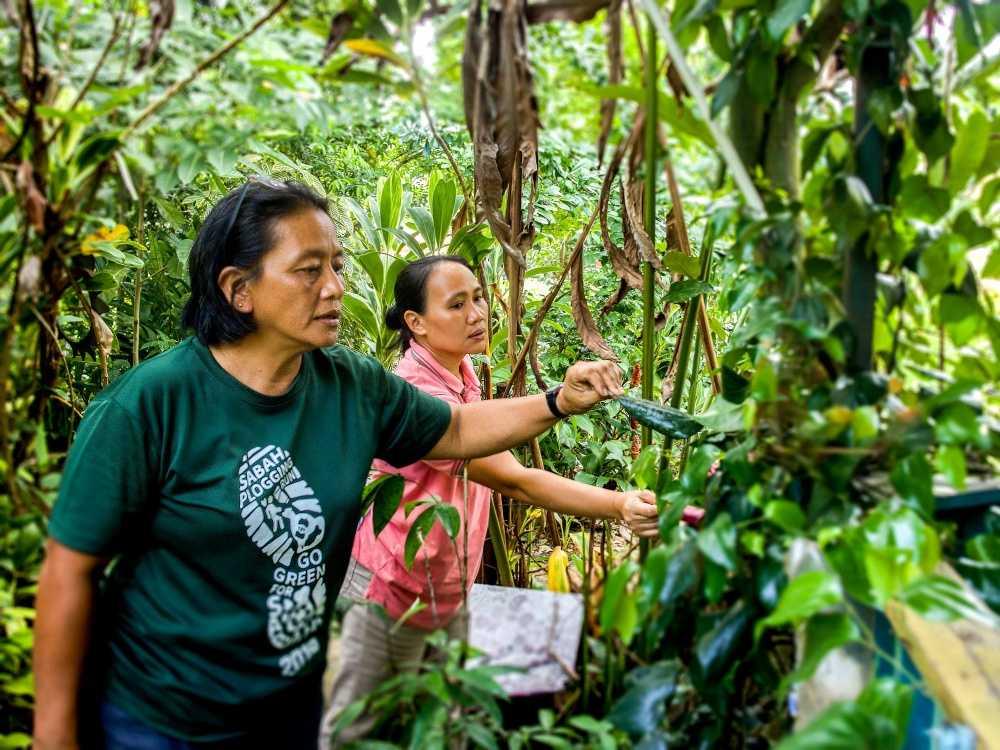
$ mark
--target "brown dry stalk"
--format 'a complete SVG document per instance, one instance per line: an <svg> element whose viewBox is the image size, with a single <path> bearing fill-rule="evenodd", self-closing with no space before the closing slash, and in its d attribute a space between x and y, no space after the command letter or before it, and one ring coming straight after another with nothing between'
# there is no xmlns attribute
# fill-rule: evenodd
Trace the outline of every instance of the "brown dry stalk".
<svg viewBox="0 0 1000 750"><path fill-rule="evenodd" d="M577 257L582 254L583 248L587 237L597 217L598 212L596 208L579 237L573 251L555 283L541 304L521 350L511 370L511 377L502 395L506 399L510 394L514 375L521 371L525 365L528 354L530 344L538 335L541 324L559 293L563 283Z"/></svg>

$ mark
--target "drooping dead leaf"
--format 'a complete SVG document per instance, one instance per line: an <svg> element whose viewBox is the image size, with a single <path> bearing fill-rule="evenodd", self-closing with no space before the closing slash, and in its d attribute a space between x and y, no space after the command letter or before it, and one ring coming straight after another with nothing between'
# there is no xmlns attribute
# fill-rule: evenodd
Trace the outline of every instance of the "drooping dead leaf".
<svg viewBox="0 0 1000 750"><path fill-rule="evenodd" d="M23 160L18 167L15 178L15 183L20 195L22 203L30 225L38 232L44 232L45 214L48 204L46 199L39 189L35 180L33 167L29 161Z"/></svg>
<svg viewBox="0 0 1000 750"><path fill-rule="evenodd" d="M494 235L512 261L523 268L525 252L532 246L535 231L533 217L537 185L537 132L539 125L531 71L527 56L525 8L523 0L504 0L491 4L484 15L481 0L475 0L470 7L462 69L466 121L473 143L474 166L478 201ZM530 187L527 208L522 205L522 187L525 183ZM507 213L500 213L506 196Z"/></svg>
<svg viewBox="0 0 1000 750"><path fill-rule="evenodd" d="M529 24L534 24L557 21L584 22L594 17L599 10L609 6L609 0L546 0L528 4L526 10L526 19Z"/></svg>
<svg viewBox="0 0 1000 750"><path fill-rule="evenodd" d="M629 285L624 279L620 279L619 285L616 290L603 305L601 309L601 315L604 316L622 301L630 289Z"/></svg>
<svg viewBox="0 0 1000 750"><path fill-rule="evenodd" d="M644 228L642 207L644 187L642 182L631 180L624 190L625 209L628 217L631 233L636 243L641 258L658 270L663 270L662 263L656 252L650 237Z"/></svg>
<svg viewBox="0 0 1000 750"><path fill-rule="evenodd" d="M41 294L42 271L41 259L36 255L30 255L24 259L18 274L17 291L18 298L22 300L37 300Z"/></svg>
<svg viewBox="0 0 1000 750"><path fill-rule="evenodd" d="M638 117L629 137L620 142L613 153L603 180L598 209L600 219L602 240L612 266L619 277L628 283L631 288L642 289L642 275L639 269L639 260L631 234L626 227L627 219L623 210L622 217L624 233L624 248L617 246L610 235L608 216L611 190L625 154L642 131L642 118Z"/></svg>
<svg viewBox="0 0 1000 750"><path fill-rule="evenodd" d="M611 0L607 12L605 24L607 38L606 43L608 66L608 81L610 85L620 84L623 78L624 68L624 62L622 48L622 25L621 20L622 0ZM600 107L601 115L600 132L597 145L598 165L602 164L607 142L613 123L617 99L602 99Z"/></svg>
<svg viewBox="0 0 1000 750"><path fill-rule="evenodd" d="M102 353L106 356L110 355L114 337L113 332L104 320L100 314L95 311L91 310L91 320L93 325L92 329L94 334L95 339Z"/></svg>
<svg viewBox="0 0 1000 750"><path fill-rule="evenodd" d="M602 358L618 362L618 357L605 341L597 329L596 325L587 303L584 286L583 271L583 252L575 255L571 272L571 306L572 314L582 341L587 348Z"/></svg>
<svg viewBox="0 0 1000 750"><path fill-rule="evenodd" d="M175 8L174 0L150 0L149 7L151 26L149 38L139 51L139 57L135 67L137 71L149 65L158 50L166 31L172 26Z"/></svg>
<svg viewBox="0 0 1000 750"><path fill-rule="evenodd" d="M350 12L346 11L341 11L334 15L330 27L326 43L319 64L324 65L337 50L348 34L353 26L354 18Z"/></svg>

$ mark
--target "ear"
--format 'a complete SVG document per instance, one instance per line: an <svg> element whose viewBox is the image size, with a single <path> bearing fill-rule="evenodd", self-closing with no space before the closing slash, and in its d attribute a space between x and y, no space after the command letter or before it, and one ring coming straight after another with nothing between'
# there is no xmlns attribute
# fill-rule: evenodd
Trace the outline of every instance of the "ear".
<svg viewBox="0 0 1000 750"><path fill-rule="evenodd" d="M252 296L249 292L247 285L247 279L245 270L232 266L227 266L220 271L217 281L223 295L238 312L248 314L253 312Z"/></svg>
<svg viewBox="0 0 1000 750"><path fill-rule="evenodd" d="M426 335L426 327L421 315L412 310L407 310L403 317L404 323L410 330L413 335Z"/></svg>

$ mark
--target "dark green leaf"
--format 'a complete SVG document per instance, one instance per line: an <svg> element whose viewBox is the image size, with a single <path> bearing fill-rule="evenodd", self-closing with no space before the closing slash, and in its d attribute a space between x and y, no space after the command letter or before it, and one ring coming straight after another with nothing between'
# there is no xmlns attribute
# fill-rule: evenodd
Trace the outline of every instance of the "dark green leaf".
<svg viewBox="0 0 1000 750"><path fill-rule="evenodd" d="M930 464L923 454L912 454L905 457L896 464L891 473L891 480L894 487L902 499L914 509L919 511L926 517L931 517L934 507L933 484L933 478Z"/></svg>
<svg viewBox="0 0 1000 750"><path fill-rule="evenodd" d="M719 83L713 96L711 103L710 114L713 119L719 115L730 103L739 89L743 75L742 68L731 67L724 78Z"/></svg>
<svg viewBox="0 0 1000 750"><path fill-rule="evenodd" d="M772 40L780 41L788 29L809 13L813 0L779 0L778 5L767 20L767 31Z"/></svg>
<svg viewBox="0 0 1000 750"><path fill-rule="evenodd" d="M841 602L843 597L840 584L836 576L825 571L816 570L803 573L791 580L782 593L776 608L768 617L757 624L757 636L764 628L797 623L825 609Z"/></svg>
<svg viewBox="0 0 1000 750"><path fill-rule="evenodd" d="M798 504L790 501L782 500L775 500L767 503L764 509L764 517L786 532L793 534L801 531L805 527L806 518Z"/></svg>
<svg viewBox="0 0 1000 750"><path fill-rule="evenodd" d="M696 662L702 681L708 681L724 672L731 662L746 634L753 618L753 613L743 600L739 600L713 628L699 639L695 649Z"/></svg>
<svg viewBox="0 0 1000 750"><path fill-rule="evenodd" d="M714 288L710 283L695 279L686 279L672 283L667 293L663 298L663 302L678 303L686 302L699 295L711 293Z"/></svg>
<svg viewBox="0 0 1000 750"><path fill-rule="evenodd" d="M676 273L680 273L692 279L697 279L700 275L700 263L697 258L679 251L669 251L663 256L662 261L665 268L670 271Z"/></svg>
<svg viewBox="0 0 1000 750"><path fill-rule="evenodd" d="M815 614L808 621L806 625L802 658L798 667L787 679L793 683L809 679L826 655L833 650L860 638L860 629L851 616L845 613Z"/></svg>
<svg viewBox="0 0 1000 750"><path fill-rule="evenodd" d="M693 436L703 429L702 425L686 412L667 406L644 400L627 397L621 397L617 400L624 410L639 423L667 436L677 439L683 439Z"/></svg>
<svg viewBox="0 0 1000 750"><path fill-rule="evenodd" d="M697 542L699 548L705 557L729 571L735 571L737 565L736 546L736 530L728 513L722 513L714 520L710 526L699 534Z"/></svg>
<svg viewBox="0 0 1000 750"><path fill-rule="evenodd" d="M372 507L374 535L378 535L392 519L398 509L405 486L405 481L401 475L389 474L383 476L366 486L362 498L362 516Z"/></svg>
<svg viewBox="0 0 1000 750"><path fill-rule="evenodd" d="M665 661L648 666L635 669L627 678L627 690L613 705L606 719L616 727L634 737L639 737L652 731L658 727L665 717L668 703L675 692L679 668L675 661Z"/></svg>
<svg viewBox="0 0 1000 750"><path fill-rule="evenodd" d="M407 569L412 569L414 560L424 540L432 527L437 516L433 504L423 510L413 523L407 535L404 546L404 561Z"/></svg>
<svg viewBox="0 0 1000 750"><path fill-rule="evenodd" d="M433 506L435 514L440 522L442 527L451 540L456 540L461 524L461 519L458 509L451 505L440 503Z"/></svg>

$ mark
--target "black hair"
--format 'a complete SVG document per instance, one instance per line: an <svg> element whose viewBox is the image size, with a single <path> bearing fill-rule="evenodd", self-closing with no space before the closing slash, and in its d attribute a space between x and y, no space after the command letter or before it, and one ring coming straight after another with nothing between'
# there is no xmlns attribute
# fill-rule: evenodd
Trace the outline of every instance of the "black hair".
<svg viewBox="0 0 1000 750"><path fill-rule="evenodd" d="M328 212L328 201L301 183L252 180L231 191L213 207L202 224L189 256L191 295L184 307L181 321L183 326L194 330L199 340L207 346L237 341L256 330L253 314L238 312L219 286L218 277L223 268L231 266L247 270L251 279L259 273L261 259L276 243L275 228L278 220L308 209Z"/></svg>
<svg viewBox="0 0 1000 750"><path fill-rule="evenodd" d="M463 257L454 255L425 256L410 263L402 269L396 279L394 287L395 303L385 312L385 323L388 328L399 332L399 344L401 351L406 352L414 336L404 320L404 313L410 310L421 314L425 311L427 282L434 268L441 263L448 262L457 263L472 271L468 263Z"/></svg>

